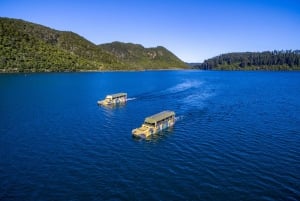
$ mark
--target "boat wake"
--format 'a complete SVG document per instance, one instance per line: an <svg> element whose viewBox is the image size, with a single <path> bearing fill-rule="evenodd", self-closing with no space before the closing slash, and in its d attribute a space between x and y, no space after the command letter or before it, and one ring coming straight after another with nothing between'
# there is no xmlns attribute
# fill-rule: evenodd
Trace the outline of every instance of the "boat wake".
<svg viewBox="0 0 300 201"><path fill-rule="evenodd" d="M175 122L181 121L184 117L183 115L179 115L181 116L176 116L175 118Z"/></svg>
<svg viewBox="0 0 300 201"><path fill-rule="evenodd" d="M165 97L169 97L171 95L181 93L189 90L190 89L198 89L203 83L203 82L195 80L187 80L183 82L169 88L159 91L145 93L137 96L139 100L145 99L149 100L154 99Z"/></svg>
<svg viewBox="0 0 300 201"><path fill-rule="evenodd" d="M192 109L203 109L206 105L209 98L215 95L215 90L209 86L205 84L205 81L196 80L190 79L191 80L186 80L170 87L159 91L152 91L143 93L127 99L129 101L138 99L140 101L153 101L164 100L165 103L174 107L184 112ZM178 119L179 121L182 117Z"/></svg>
<svg viewBox="0 0 300 201"><path fill-rule="evenodd" d="M134 97L132 98L128 98L125 100L130 101L137 99L137 98Z"/></svg>
<svg viewBox="0 0 300 201"><path fill-rule="evenodd" d="M190 106L195 106L202 102L203 102L209 98L214 95L214 93L207 91L203 90L205 91L202 91L186 96L183 100L184 103L187 104L192 105Z"/></svg>
<svg viewBox="0 0 300 201"><path fill-rule="evenodd" d="M166 92L171 93L175 93L185 91L192 88L199 88L203 83L203 82L195 80L187 80L183 82L174 86L175 87L172 87L166 90Z"/></svg>

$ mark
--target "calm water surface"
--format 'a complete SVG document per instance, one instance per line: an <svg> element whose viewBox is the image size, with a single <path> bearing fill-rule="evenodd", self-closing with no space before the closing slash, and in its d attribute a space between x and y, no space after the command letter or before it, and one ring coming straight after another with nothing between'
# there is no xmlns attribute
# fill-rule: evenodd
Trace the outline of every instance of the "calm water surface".
<svg viewBox="0 0 300 201"><path fill-rule="evenodd" d="M300 200L300 72L221 72L199 71L152 71L146 72L23 74L0 74L0 200L154 200ZM180 118L173 128L165 131L148 140L138 140L131 137L131 130L140 126L145 117L164 110L174 110ZM126 91L130 99L125 106L113 108L98 107L96 102L107 94Z"/></svg>

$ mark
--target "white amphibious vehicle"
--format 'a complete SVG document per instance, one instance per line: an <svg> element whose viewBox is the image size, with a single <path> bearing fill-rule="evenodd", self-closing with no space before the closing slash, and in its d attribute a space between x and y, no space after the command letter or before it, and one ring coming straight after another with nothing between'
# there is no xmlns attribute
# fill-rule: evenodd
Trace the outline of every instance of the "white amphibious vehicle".
<svg viewBox="0 0 300 201"><path fill-rule="evenodd" d="M121 103L125 103L127 100L127 93L117 93L115 94L107 95L104 100L99 101L97 102L99 106L100 105L107 106Z"/></svg>

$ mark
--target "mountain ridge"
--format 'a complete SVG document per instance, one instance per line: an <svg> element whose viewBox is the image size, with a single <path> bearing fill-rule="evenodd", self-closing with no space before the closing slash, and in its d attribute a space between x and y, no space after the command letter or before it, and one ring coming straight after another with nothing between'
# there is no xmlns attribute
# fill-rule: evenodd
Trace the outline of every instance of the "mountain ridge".
<svg viewBox="0 0 300 201"><path fill-rule="evenodd" d="M145 66L151 68L158 66L163 67L167 69L171 68L178 67L186 68L186 64L184 63L171 52L165 48L161 46L146 48L139 44L128 43L124 43L117 41L113 42L99 45L98 46L117 57L120 61L128 65L131 65L136 68L139 68L140 65Z"/></svg>
<svg viewBox="0 0 300 201"><path fill-rule="evenodd" d="M119 42L119 46L126 49L116 51L129 56L131 58L121 58L111 50L110 52L108 46L119 48L111 43L96 45L83 37L71 31L60 31L41 25L19 19L7 18L0 17L0 72L49 72L72 71L95 71L118 70L144 70L155 69L188 68L186 64L176 57L175 55L165 48L156 50L156 48L145 48L141 45L131 43L133 47L129 47L124 43ZM138 49L142 52L156 52L160 51L162 54L158 61L133 50ZM133 54L128 55L127 52L133 52Z"/></svg>
<svg viewBox="0 0 300 201"><path fill-rule="evenodd" d="M223 54L206 60L202 63L189 64L194 68L205 70L300 70L300 50L283 50L279 51L275 50L274 51L254 52L235 52Z"/></svg>

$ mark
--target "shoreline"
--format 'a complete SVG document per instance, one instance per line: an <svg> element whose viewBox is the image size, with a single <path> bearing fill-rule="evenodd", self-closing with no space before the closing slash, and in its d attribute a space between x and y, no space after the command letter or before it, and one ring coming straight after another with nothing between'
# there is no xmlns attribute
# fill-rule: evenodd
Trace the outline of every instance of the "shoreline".
<svg viewBox="0 0 300 201"><path fill-rule="evenodd" d="M95 72L99 73L110 72L136 72L153 71L176 71L183 70L181 71L190 70L199 70L197 69L191 69L185 68L187 69L179 68L172 68L168 69L152 69L130 70L87 70L69 71L26 71L22 72L14 71L16 72L8 71L0 71L0 74L22 74L33 73L31 74L38 73L88 73Z"/></svg>
<svg viewBox="0 0 300 201"><path fill-rule="evenodd" d="M174 68L170 69L152 69L132 70L89 70L69 71L46 71L30 72L32 71L24 72L14 72L8 71L10 72L0 71L0 75L3 74L39 74L46 73L50 74L55 73L108 73L129 72L134 72L161 71L211 71L230 72L300 72L300 70L289 70L291 69L283 70L268 70L264 69L258 70L248 70L250 69L244 70L227 70L213 69L207 70L192 68L185 69L179 68Z"/></svg>

